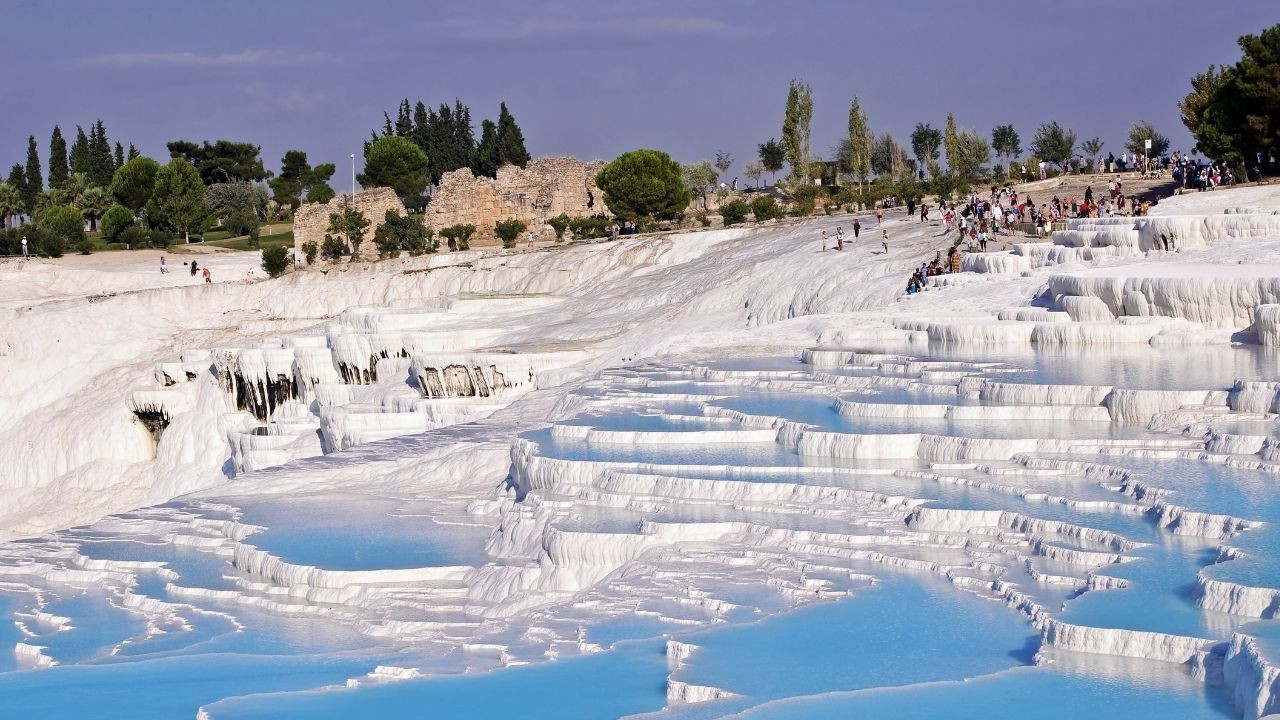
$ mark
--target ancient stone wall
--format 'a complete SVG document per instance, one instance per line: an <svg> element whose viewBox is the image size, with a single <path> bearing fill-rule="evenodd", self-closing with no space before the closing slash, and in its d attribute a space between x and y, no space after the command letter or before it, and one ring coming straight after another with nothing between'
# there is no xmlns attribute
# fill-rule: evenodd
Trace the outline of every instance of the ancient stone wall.
<svg viewBox="0 0 1280 720"><path fill-rule="evenodd" d="M603 193L595 186L594 177L605 164L601 161L583 163L569 157L544 157L532 161L524 168L508 165L498 169L496 178L477 177L465 168L445 174L426 208L426 224L436 230L458 224L473 224L476 228L471 245L490 245L499 243L494 234L494 224L500 220L515 218L525 221L531 230L543 237L553 234L545 220L563 213L571 217L580 217L607 212L603 202Z"/></svg>
<svg viewBox="0 0 1280 720"><path fill-rule="evenodd" d="M293 226L295 255L298 263L305 263L305 254L302 250L302 245L310 240L321 246L328 228L330 215L342 212L352 200L350 194L341 194L326 203L303 203L295 213ZM377 259L377 251L372 240L375 230L382 224L387 210L394 210L402 215L407 214L404 205L391 188L370 188L357 193L355 197L356 207L370 223L361 239L358 260L368 260Z"/></svg>

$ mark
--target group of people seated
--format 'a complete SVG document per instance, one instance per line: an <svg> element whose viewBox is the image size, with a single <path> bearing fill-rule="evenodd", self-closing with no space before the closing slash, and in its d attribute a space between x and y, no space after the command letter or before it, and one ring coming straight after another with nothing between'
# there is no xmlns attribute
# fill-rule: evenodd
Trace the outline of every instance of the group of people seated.
<svg viewBox="0 0 1280 720"><path fill-rule="evenodd" d="M908 295L915 294L923 290L928 278L946 273L961 273L961 252L954 246L948 249L946 261L942 259L941 251L937 252L934 259L921 265L918 269L913 272L909 278L906 289Z"/></svg>

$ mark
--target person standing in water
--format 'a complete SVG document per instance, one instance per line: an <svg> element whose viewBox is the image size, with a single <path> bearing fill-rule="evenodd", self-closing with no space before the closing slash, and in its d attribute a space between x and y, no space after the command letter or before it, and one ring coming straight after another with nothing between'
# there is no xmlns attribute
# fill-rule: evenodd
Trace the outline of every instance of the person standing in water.
<svg viewBox="0 0 1280 720"><path fill-rule="evenodd" d="M876 211L877 223L878 225L882 224L883 218L883 209L880 205L876 205Z"/></svg>
<svg viewBox="0 0 1280 720"><path fill-rule="evenodd" d="M197 261L193 259L190 265L190 273L191 277L195 278L198 272L198 268Z"/></svg>
<svg viewBox="0 0 1280 720"><path fill-rule="evenodd" d="M889 253L888 240L888 236L887 229L882 229L882 244L885 254Z"/></svg>
<svg viewBox="0 0 1280 720"><path fill-rule="evenodd" d="M165 257L162 255L160 258L160 270L161 274L168 274L168 269L166 263Z"/></svg>
<svg viewBox="0 0 1280 720"><path fill-rule="evenodd" d="M856 218L853 225L853 230L855 241L858 237L860 232L861 226L859 221Z"/></svg>
<svg viewBox="0 0 1280 720"><path fill-rule="evenodd" d="M203 276L205 284L211 284L211 274L210 270L207 266L203 268Z"/></svg>
<svg viewBox="0 0 1280 720"><path fill-rule="evenodd" d="M827 242L828 238L827 233L824 229L821 233L821 240L822 250L824 253L827 249Z"/></svg>
<svg viewBox="0 0 1280 720"><path fill-rule="evenodd" d="M842 227L838 227L836 231L836 249L839 251L843 251L844 239Z"/></svg>

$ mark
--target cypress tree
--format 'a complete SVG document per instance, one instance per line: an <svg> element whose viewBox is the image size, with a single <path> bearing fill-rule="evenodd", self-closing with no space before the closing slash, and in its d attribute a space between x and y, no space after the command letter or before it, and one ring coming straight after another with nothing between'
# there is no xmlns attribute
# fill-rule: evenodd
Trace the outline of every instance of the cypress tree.
<svg viewBox="0 0 1280 720"><path fill-rule="evenodd" d="M77 136L70 149L69 158L70 169L71 173L83 173L88 174L90 157L89 146L89 141L81 127L77 125Z"/></svg>
<svg viewBox="0 0 1280 720"><path fill-rule="evenodd" d="M413 128L410 138L417 146L425 152L428 150L428 138L430 117L425 105L421 100L417 100L413 112Z"/></svg>
<svg viewBox="0 0 1280 720"><path fill-rule="evenodd" d="M414 126L411 118L409 101L405 98L400 105L398 111L398 115L395 124L395 135L402 137L409 137L413 134Z"/></svg>
<svg viewBox="0 0 1280 720"><path fill-rule="evenodd" d="M91 183L101 186L109 186L115 167L110 145L103 122L98 120L91 130L89 141L89 175Z"/></svg>
<svg viewBox="0 0 1280 720"><path fill-rule="evenodd" d="M38 197L44 188L37 146L34 136L29 136L27 156L25 170L24 195L23 200L29 211L34 208Z"/></svg>
<svg viewBox="0 0 1280 720"><path fill-rule="evenodd" d="M522 132L503 101L500 105L500 113L496 131L496 138L498 161L498 166L510 163L524 168L531 158L526 148Z"/></svg>
<svg viewBox="0 0 1280 720"><path fill-rule="evenodd" d="M55 125L50 140L50 156L48 162L49 167L48 176L50 187L59 188L66 182L68 175L67 152L67 145L61 133L59 126Z"/></svg>
<svg viewBox="0 0 1280 720"><path fill-rule="evenodd" d="M123 165L125 161L124 150L121 143L117 141L114 147L114 167L118 168Z"/></svg>
<svg viewBox="0 0 1280 720"><path fill-rule="evenodd" d="M132 143L130 143L127 154L126 161L132 160L140 155L139 151L136 148Z"/></svg>
<svg viewBox="0 0 1280 720"><path fill-rule="evenodd" d="M451 161L454 165L449 169L455 169L469 166L476 151L476 146L469 108L461 103L460 100L455 99L455 106L453 114L452 139L452 151Z"/></svg>
<svg viewBox="0 0 1280 720"><path fill-rule="evenodd" d="M26 185L26 176L22 165L16 162L11 168L8 177L7 182L18 190L24 204L24 210L29 212L30 208L25 206L27 194Z"/></svg>
<svg viewBox="0 0 1280 720"><path fill-rule="evenodd" d="M477 176L482 175L496 177L496 171L500 164L499 156L498 137L495 124L486 118L482 123L481 139L477 147L474 160L472 164L472 170Z"/></svg>

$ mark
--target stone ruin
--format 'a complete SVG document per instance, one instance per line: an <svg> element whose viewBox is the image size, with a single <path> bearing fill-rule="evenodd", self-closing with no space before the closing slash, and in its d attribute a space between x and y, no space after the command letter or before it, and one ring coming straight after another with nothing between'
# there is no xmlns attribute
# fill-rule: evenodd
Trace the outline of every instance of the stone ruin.
<svg viewBox="0 0 1280 720"><path fill-rule="evenodd" d="M496 178L476 177L465 167L445 174L426 208L426 224L436 230L458 224L472 224L477 228L469 243L473 245L492 245L500 242L494 234L495 223L512 217L526 222L530 230L543 237L553 233L545 221L562 213L571 217L583 217L607 212L602 193L593 180L604 165L603 161L582 162L570 157L544 157L533 160L524 168L508 164L497 170Z"/></svg>
<svg viewBox="0 0 1280 720"><path fill-rule="evenodd" d="M329 225L329 215L342 212L351 202L351 194L341 194L326 203L304 203L295 212L293 228L295 257L298 264L305 264L305 254L302 249L303 244L310 241L321 247ZM394 210L402 215L407 214L404 205L392 189L383 187L361 190L355 197L356 207L370 223L363 234L358 253L358 260L372 260L377 258L377 250L373 242L373 235L384 219L387 210Z"/></svg>
<svg viewBox="0 0 1280 720"><path fill-rule="evenodd" d="M570 157L545 157L533 160L525 168L507 164L498 170L495 178L477 177L466 167L445 174L425 210L425 225L438 233L443 228L459 224L472 224L477 229L469 241L472 246L500 244L493 231L497 221L513 218L526 222L530 230L545 238L554 233L545 221L561 214L574 218L607 213L602 193L593 180L605 163L599 160L584 163ZM296 210L293 224L295 256L299 264L306 263L302 245L310 240L321 246L329 224L329 214L342 212L352 200L350 194L342 194L325 203L305 203ZM359 247L358 260L377 259L377 251L371 238L390 208L405 215L404 205L390 188L371 188L356 193L356 206L370 222Z"/></svg>

